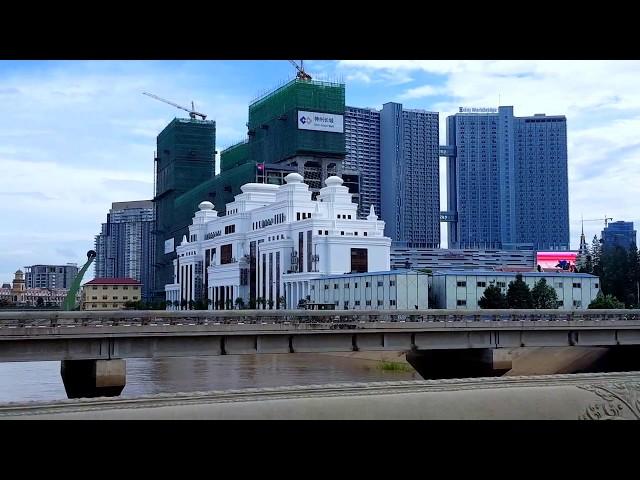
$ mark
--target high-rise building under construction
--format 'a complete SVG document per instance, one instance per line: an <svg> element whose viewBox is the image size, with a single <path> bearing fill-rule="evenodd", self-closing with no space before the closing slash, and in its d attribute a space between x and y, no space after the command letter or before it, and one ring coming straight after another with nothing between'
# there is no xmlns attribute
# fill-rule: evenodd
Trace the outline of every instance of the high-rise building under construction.
<svg viewBox="0 0 640 480"><path fill-rule="evenodd" d="M187 233L189 225L199 203L206 200L212 202L220 215L226 215L226 204L234 200L242 185L252 182L282 184L284 176L292 172L300 173L316 197L326 178L332 175L342 175L351 192L357 195L358 179L356 172L343 171L343 161L346 153L344 132L345 84L297 78L254 100L249 107L247 139L220 152L221 172L214 176L215 122L195 120L174 120L158 137L156 192L155 200L157 224L156 249L156 295L164 298L164 285L173 282L172 262L175 257L175 248Z"/></svg>

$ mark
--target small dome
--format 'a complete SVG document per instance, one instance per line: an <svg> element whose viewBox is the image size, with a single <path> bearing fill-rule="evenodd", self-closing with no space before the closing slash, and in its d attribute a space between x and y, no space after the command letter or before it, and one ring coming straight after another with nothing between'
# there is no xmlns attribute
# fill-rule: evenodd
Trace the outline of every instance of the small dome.
<svg viewBox="0 0 640 480"><path fill-rule="evenodd" d="M248 183L240 186L242 193L257 193L272 192L278 189L278 185L271 184L255 183Z"/></svg>
<svg viewBox="0 0 640 480"><path fill-rule="evenodd" d="M214 209L214 205L211 202L207 201L202 201L198 206L199 209L202 210L212 210Z"/></svg>
<svg viewBox="0 0 640 480"><path fill-rule="evenodd" d="M343 184L344 183L343 179L337 176L330 176L325 180L325 184L329 187L334 186L339 186Z"/></svg>
<svg viewBox="0 0 640 480"><path fill-rule="evenodd" d="M303 176L297 173L294 172L289 174L285 177L285 181L289 184L291 184L302 183L303 179Z"/></svg>
<svg viewBox="0 0 640 480"><path fill-rule="evenodd" d="M23 274L23 271L19 269L14 273L17 274Z"/></svg>

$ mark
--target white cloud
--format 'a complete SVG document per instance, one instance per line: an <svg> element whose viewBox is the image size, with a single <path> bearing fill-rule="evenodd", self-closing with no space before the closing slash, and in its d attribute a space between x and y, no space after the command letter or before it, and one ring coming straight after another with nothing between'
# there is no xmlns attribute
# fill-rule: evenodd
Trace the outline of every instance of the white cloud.
<svg viewBox="0 0 640 480"><path fill-rule="evenodd" d="M400 99L412 99L438 95L443 91L430 85L422 85L424 86L408 89L404 94L400 95Z"/></svg>

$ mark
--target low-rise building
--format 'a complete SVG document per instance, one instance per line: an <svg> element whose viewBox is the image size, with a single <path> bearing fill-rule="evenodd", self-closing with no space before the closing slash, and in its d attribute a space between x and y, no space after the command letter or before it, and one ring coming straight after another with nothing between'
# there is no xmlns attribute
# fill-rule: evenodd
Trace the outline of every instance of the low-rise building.
<svg viewBox="0 0 640 480"><path fill-rule="evenodd" d="M394 271L370 272L345 275L332 275L315 278L310 281L310 302L316 304L334 304L336 309L372 310L377 309L391 310L398 309L428 309L428 291L429 275L417 271L395 270Z"/></svg>
<svg viewBox="0 0 640 480"><path fill-rule="evenodd" d="M129 278L96 278L83 285L82 298L82 310L116 310L125 308L126 302L136 302L141 300L141 291L142 285L139 281Z"/></svg>
<svg viewBox="0 0 640 480"><path fill-rule="evenodd" d="M18 269L15 273L12 285L4 284L0 290L0 301L3 305L15 307L61 307L67 295L69 290L65 288L27 288L23 271Z"/></svg>
<svg viewBox="0 0 640 480"><path fill-rule="evenodd" d="M513 272L477 271L453 271L434 271L432 281L432 296L433 308L444 309L457 309L470 310L479 309L478 302L483 295L486 287L493 284L500 288L506 294L510 282L515 280L517 273ZM533 272L522 272L523 280L531 290L537 281L544 278L549 286L555 289L559 303L558 308L564 310L586 309L591 302L595 299L600 289L599 278L593 275L577 273Z"/></svg>

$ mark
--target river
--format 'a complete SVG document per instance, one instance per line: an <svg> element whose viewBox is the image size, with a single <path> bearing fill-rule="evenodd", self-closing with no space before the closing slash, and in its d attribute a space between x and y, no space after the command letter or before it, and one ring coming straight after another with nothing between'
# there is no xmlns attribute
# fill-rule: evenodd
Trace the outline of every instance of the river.
<svg viewBox="0 0 640 480"><path fill-rule="evenodd" d="M382 370L378 361L348 358L323 354L262 354L258 355L232 355L205 357L146 359L127 359L127 384L121 395L127 397L151 394L201 391L332 383L407 380L417 380L422 378L414 371ZM60 362L17 362L13 363L0 363L0 402L15 402L67 399L60 375Z"/></svg>

